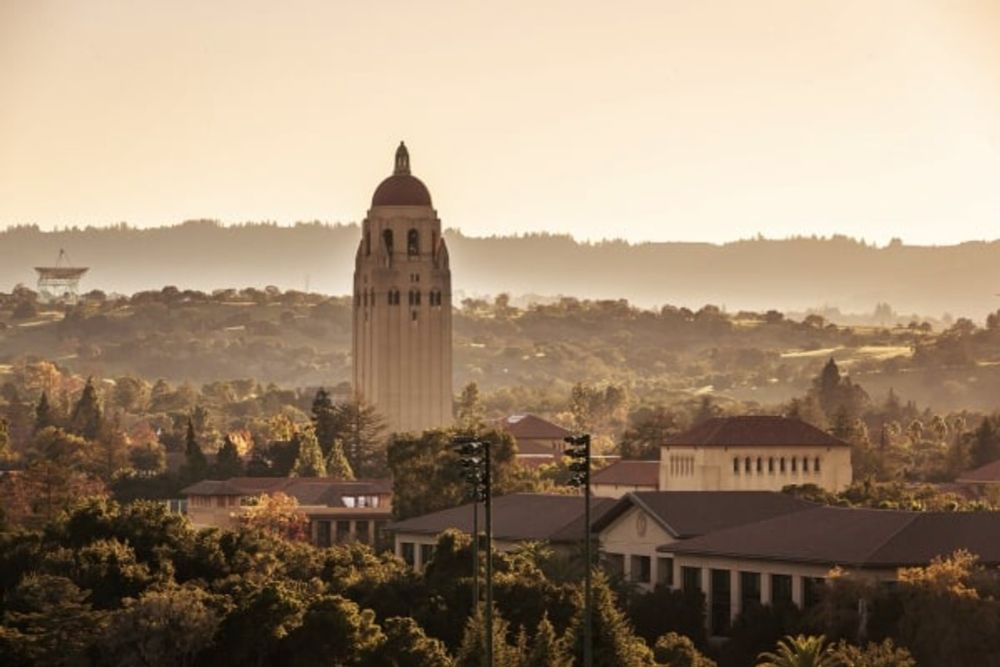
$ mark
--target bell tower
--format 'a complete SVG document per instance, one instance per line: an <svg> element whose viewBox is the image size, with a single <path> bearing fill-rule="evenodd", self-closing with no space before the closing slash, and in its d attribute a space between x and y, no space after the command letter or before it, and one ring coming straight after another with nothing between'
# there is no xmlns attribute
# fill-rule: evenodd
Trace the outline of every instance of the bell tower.
<svg viewBox="0 0 1000 667"><path fill-rule="evenodd" d="M452 337L451 282L448 252L441 234L441 225L425 184L411 174L409 152L402 141L395 154L394 172L376 188L370 208L362 226L362 237L357 251L354 278L353 329L353 387L355 395L375 407L385 417L391 432L417 432L452 424Z"/></svg>

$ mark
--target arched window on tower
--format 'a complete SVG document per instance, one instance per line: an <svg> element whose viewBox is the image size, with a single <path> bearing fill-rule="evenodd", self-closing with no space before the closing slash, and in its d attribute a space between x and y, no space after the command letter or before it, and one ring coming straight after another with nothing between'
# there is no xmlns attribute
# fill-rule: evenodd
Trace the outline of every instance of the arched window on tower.
<svg viewBox="0 0 1000 667"><path fill-rule="evenodd" d="M366 230L364 235L365 251L366 256L371 255L371 235L370 230Z"/></svg>
<svg viewBox="0 0 1000 667"><path fill-rule="evenodd" d="M391 229L387 229L383 231L383 240L385 248L387 254L391 256L393 253L393 233Z"/></svg>
<svg viewBox="0 0 1000 667"><path fill-rule="evenodd" d="M419 234L417 230L411 228L407 235L407 252L408 256L414 256L419 255Z"/></svg>

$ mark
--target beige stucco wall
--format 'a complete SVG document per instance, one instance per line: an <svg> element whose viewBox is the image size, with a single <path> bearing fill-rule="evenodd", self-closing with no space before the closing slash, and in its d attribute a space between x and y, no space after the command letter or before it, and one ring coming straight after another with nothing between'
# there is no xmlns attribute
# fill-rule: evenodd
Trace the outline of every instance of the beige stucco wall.
<svg viewBox="0 0 1000 667"><path fill-rule="evenodd" d="M416 432L450 425L452 421L452 307L451 278L447 250L441 236L441 223L433 208L404 206L371 207L362 227L363 235L357 252L354 279L353 342L353 386L356 394L375 407L386 419L391 432ZM410 257L407 251L407 236L412 228L419 233L419 253ZM387 229L393 232L393 250L388 254L382 236ZM431 305L430 291L441 291L442 305ZM408 297L411 290L420 290L420 304L410 304ZM389 290L399 290L399 305L389 305Z"/></svg>
<svg viewBox="0 0 1000 667"><path fill-rule="evenodd" d="M813 484L832 492L841 491L851 483L852 475L850 448L806 446L756 447L701 447L672 445L661 447L660 470L660 490L708 491L729 490L756 490L779 491L785 486L795 484ZM735 474L733 467L734 458L740 459L740 472ZM745 472L745 460L748 456L751 460L751 472ZM820 460L820 472L814 472L814 462L818 456ZM802 458L808 459L808 471L803 471ZM779 469L782 457L786 461L784 473ZM757 472L757 458L762 462L762 472ZM769 471L769 462L774 459L774 472ZM791 461L796 459L796 470L792 470Z"/></svg>
<svg viewBox="0 0 1000 667"><path fill-rule="evenodd" d="M632 507L614 521L597 536L602 554L619 554L624 556L624 574L626 579L634 581L636 574L632 569L632 556L645 556L650 558L651 570L649 582L635 582L641 587L648 590L652 589L657 582L666 580L659 569L664 565L658 559L668 555L656 552L657 547L671 543L675 540L666 530L642 509L638 507Z"/></svg>
<svg viewBox="0 0 1000 667"><path fill-rule="evenodd" d="M591 489L592 495L599 497L616 498L620 498L626 494L631 492L644 491L656 491L656 488L648 486L620 484L604 484L592 482Z"/></svg>

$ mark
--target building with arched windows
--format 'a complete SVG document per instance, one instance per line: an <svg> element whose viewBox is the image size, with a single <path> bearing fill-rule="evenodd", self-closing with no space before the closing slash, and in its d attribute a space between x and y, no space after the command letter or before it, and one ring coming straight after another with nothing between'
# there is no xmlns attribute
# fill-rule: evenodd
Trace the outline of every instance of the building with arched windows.
<svg viewBox="0 0 1000 667"><path fill-rule="evenodd" d="M415 432L449 425L452 420L452 342L451 283L448 252L441 234L441 224L426 186L411 173L408 150L402 142L396 152L394 172L377 187L362 227L362 238L357 251L354 280L353 343L353 386L356 396L374 406L385 417L392 432Z"/></svg>

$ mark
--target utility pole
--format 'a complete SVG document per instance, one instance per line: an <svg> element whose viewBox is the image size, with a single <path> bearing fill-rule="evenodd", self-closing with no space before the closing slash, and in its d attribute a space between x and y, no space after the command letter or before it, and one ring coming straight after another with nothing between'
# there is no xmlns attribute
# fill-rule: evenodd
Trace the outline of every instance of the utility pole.
<svg viewBox="0 0 1000 667"><path fill-rule="evenodd" d="M471 436L458 436L453 439L453 446L459 455L464 478L472 486L473 504L473 574L474 613L479 613L479 545L478 504L483 501L486 539L486 599L484 615L486 660L486 665L493 667L493 595L492 584L493 578L492 555L492 467L490 442Z"/></svg>
<svg viewBox="0 0 1000 667"><path fill-rule="evenodd" d="M564 440L569 446L564 453L570 458L569 468L571 472L570 485L583 489L584 507L584 539L586 563L584 585L584 640L583 645L584 667L593 667L593 639L592 618L593 612L592 589L592 569L591 508L590 478L591 448L591 438L588 433L575 436L567 436Z"/></svg>

